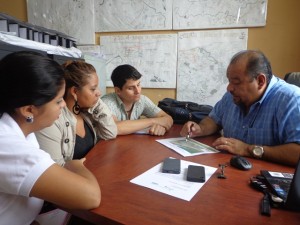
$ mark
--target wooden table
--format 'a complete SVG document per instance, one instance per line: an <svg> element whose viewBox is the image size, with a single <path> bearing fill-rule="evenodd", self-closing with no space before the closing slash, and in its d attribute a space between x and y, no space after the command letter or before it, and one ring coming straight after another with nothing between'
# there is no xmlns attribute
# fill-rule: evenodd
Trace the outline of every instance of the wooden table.
<svg viewBox="0 0 300 225"><path fill-rule="evenodd" d="M168 224L177 225L181 224L192 225L218 225L225 224L230 225L277 224L300 225L300 213L273 208L271 217L261 216L259 209L260 201L263 195L249 186L249 178L259 173L261 169L279 171L294 172L293 168L249 158L254 167L250 171L244 171L238 170L229 166L225 168L226 179L217 179L220 169L216 172L190 201L186 201L134 184L129 181L158 164L166 157L174 157L210 166L216 167L229 161L232 155L227 153L210 154L188 157L183 157L154 140L161 138L179 137L181 125L175 125L164 137L158 137L146 135L134 135L118 136L115 140L101 141L87 154L86 166L95 174L101 187L102 199L100 207L90 211L74 210L70 212L91 222L99 224L164 225ZM210 136L195 139L210 145L217 136Z"/></svg>

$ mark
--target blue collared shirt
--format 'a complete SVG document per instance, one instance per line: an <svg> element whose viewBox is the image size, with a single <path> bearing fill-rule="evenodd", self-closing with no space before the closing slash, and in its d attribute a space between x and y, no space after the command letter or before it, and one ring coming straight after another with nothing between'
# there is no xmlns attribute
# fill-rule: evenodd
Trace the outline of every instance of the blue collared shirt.
<svg viewBox="0 0 300 225"><path fill-rule="evenodd" d="M249 144L274 146L289 143L300 143L300 88L296 86L287 83L281 79L273 76L262 98L251 106L248 114L245 114L242 108L234 103L231 95L228 91L219 102L215 106L209 116L220 126L223 128L224 137L231 137L242 141Z"/></svg>

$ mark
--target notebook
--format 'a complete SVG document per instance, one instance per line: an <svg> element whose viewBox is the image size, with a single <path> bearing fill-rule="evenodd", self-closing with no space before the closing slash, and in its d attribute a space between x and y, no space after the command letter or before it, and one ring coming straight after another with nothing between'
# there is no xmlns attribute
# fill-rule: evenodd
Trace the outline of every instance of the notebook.
<svg viewBox="0 0 300 225"><path fill-rule="evenodd" d="M283 205L284 208L294 210L300 210L300 160L299 160L295 170L294 174L290 173L279 172L275 172L266 170L261 170L261 175L264 176L268 184L271 188L273 192L283 199L284 202Z"/></svg>

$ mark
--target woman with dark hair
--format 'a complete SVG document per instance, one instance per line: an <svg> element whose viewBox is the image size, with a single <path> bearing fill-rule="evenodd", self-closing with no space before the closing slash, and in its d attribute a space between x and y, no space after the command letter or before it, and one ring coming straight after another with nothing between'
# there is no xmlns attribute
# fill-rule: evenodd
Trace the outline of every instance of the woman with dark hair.
<svg viewBox="0 0 300 225"><path fill-rule="evenodd" d="M51 156L59 165L63 165L68 161L74 159L79 159L85 156L97 142L101 139L105 140L115 138L117 134L117 127L110 111L104 102L100 98L101 95L98 84L98 77L95 68L89 63L82 61L68 61L63 64L66 86L64 97L66 104L58 120L51 126L37 132L36 133L38 141L43 150L47 151Z"/></svg>
<svg viewBox="0 0 300 225"><path fill-rule="evenodd" d="M0 185L0 224L28 225L33 223L40 211L45 200L65 208L90 209L97 207L100 203L101 195L97 180L83 164L84 159L68 161L64 167L57 165L48 154L40 149L34 133L39 130L52 125L54 121L58 119L62 109L65 105L63 98L65 87L64 72L59 64L49 58L38 53L24 51L10 54L0 61L0 82L2 86L0 90L0 173L1 180Z"/></svg>

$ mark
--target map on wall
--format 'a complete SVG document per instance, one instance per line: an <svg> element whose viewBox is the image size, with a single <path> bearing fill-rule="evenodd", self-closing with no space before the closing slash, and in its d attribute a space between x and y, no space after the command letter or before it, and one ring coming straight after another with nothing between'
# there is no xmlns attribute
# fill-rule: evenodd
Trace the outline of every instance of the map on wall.
<svg viewBox="0 0 300 225"><path fill-rule="evenodd" d="M104 0L95 0L95 32L123 31L153 30L168 30L172 29L172 0Z"/></svg>
<svg viewBox="0 0 300 225"><path fill-rule="evenodd" d="M243 27L266 26L267 6L267 0L195 0L174 0L173 5L173 29L194 29L217 28Z"/></svg>
<svg viewBox="0 0 300 225"><path fill-rule="evenodd" d="M232 56L239 51L247 49L248 29L229 29L227 30L195 31L193 32L179 32L178 37L178 55L177 100L184 101L190 101L202 104L206 104L214 106L217 101L220 100L226 91L227 85L228 83L226 75L226 70L229 62Z"/></svg>
<svg viewBox="0 0 300 225"><path fill-rule="evenodd" d="M77 44L94 44L95 42L94 12L94 0L31 0L27 0L27 6L28 22L35 25L58 31L63 33L69 36L76 38Z"/></svg>
<svg viewBox="0 0 300 225"><path fill-rule="evenodd" d="M103 61L103 56L99 53L101 53L100 46L98 45L84 45L76 47L83 53L83 57L85 60L87 62L91 64L95 67L97 74L99 78L98 83L99 83L99 87L102 95L106 94L106 67L105 69L106 63L104 59Z"/></svg>
<svg viewBox="0 0 300 225"><path fill-rule="evenodd" d="M106 83L109 87L113 86L110 77L111 73L118 65L125 64L129 64L135 67L143 76L141 80L142 87L153 88L176 88L176 76L177 54L177 34L158 34L156 35L127 35L105 36L100 36L101 49L101 53L106 61L106 72L107 76Z"/></svg>

